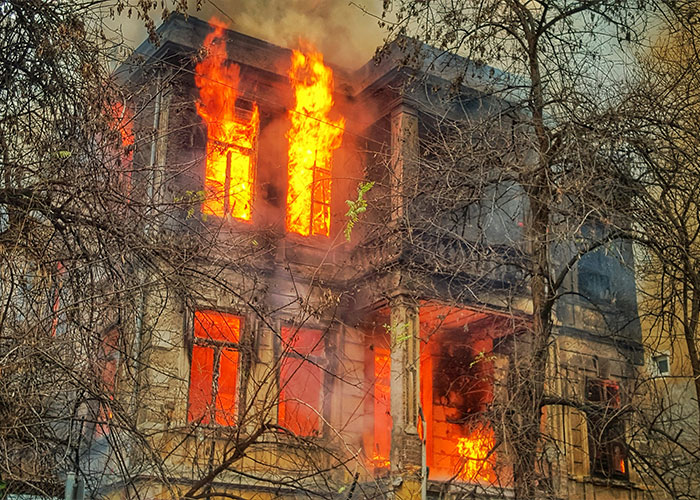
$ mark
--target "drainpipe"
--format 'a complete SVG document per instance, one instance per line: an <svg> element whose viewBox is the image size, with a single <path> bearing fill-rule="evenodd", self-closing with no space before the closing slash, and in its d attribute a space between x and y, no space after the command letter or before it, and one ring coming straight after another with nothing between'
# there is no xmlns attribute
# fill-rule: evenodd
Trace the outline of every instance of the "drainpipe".
<svg viewBox="0 0 700 500"><path fill-rule="evenodd" d="M134 417L136 425L138 418L138 398L140 391L140 373L142 341L143 335L146 297L145 280L139 265L134 270L139 279L139 297L134 326L135 330L132 353L134 378L131 413ZM156 80L156 92L154 106L154 113L150 152L150 168L149 181L147 185L147 200L155 205L155 195L157 148L157 142L160 126L161 105L162 101L161 76L159 69ZM144 231L147 235L150 225L147 220ZM129 456L130 462L135 457L131 452Z"/></svg>
<svg viewBox="0 0 700 500"><path fill-rule="evenodd" d="M157 142L160 126L160 120L162 99L161 74L158 69L156 81L156 91L154 107L154 113L150 152L150 168L149 181L147 187L147 195L149 201L154 202L155 193L157 149ZM137 315L135 319L135 335L133 347L133 351L134 367L136 380L134 386L134 392L133 394L135 402L138 395L139 385L139 378L137 374L139 367L141 346L143 330L143 320L145 308L145 293L143 276L141 276L139 305ZM137 270L138 275L142 274L140 270Z"/></svg>
<svg viewBox="0 0 700 500"><path fill-rule="evenodd" d="M66 476L64 495L64 500L84 500L85 492L84 483L82 479L76 477L76 474L72 472L68 472Z"/></svg>

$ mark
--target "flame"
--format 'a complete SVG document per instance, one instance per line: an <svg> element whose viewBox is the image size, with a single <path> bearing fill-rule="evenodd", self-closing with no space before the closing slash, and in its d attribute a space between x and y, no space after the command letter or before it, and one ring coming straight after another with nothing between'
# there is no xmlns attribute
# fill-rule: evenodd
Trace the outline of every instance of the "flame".
<svg viewBox="0 0 700 500"><path fill-rule="evenodd" d="M207 155L205 174L205 199L202 205L202 213L224 217L228 215L239 219L250 220L253 194L253 163L259 124L259 116L257 104L253 102L253 109L248 120L237 116L235 106L238 95L239 73L239 66L227 61L226 40L224 33L225 26L216 19L212 19L210 23L215 29L203 40L207 55L195 68L195 82L200 92L200 97L197 103L197 111L206 123L208 128Z"/></svg>
<svg viewBox="0 0 700 500"><path fill-rule="evenodd" d="M390 466L390 462L389 458L376 453L370 458L370 466L379 469L388 469Z"/></svg>
<svg viewBox="0 0 700 500"><path fill-rule="evenodd" d="M133 123L133 118L132 113L129 108L125 106L122 102L118 101L112 105L112 112L116 126L120 133L123 147L128 148L134 144ZM131 156L131 151L129 151L127 156Z"/></svg>
<svg viewBox="0 0 700 500"><path fill-rule="evenodd" d="M120 101L117 101L110 106L112 122L114 127L119 133L121 137L121 150L117 172L119 184L127 194L131 189L131 168L133 157L133 147L135 140L133 130L133 114L130 108L126 106Z"/></svg>
<svg viewBox="0 0 700 500"><path fill-rule="evenodd" d="M295 108L289 112L291 127L287 134L288 143L288 183L286 224L287 230L305 236L312 234L330 235L331 167L333 151L341 145L345 122L342 117L336 121L329 121L328 114L333 106L333 78L331 69L324 65L322 55L310 47L306 52L293 50L291 67L288 74L295 93Z"/></svg>
<svg viewBox="0 0 700 500"><path fill-rule="evenodd" d="M370 459L370 465L375 468L389 469L390 465L390 461L389 457L391 444L391 433L392 421L390 411L390 349L375 347L374 354L374 451Z"/></svg>
<svg viewBox="0 0 700 500"><path fill-rule="evenodd" d="M457 451L459 455L463 460L459 473L460 479L468 481L485 481L491 483L496 482L496 475L494 470L495 454L490 452L495 445L493 431L489 426L479 426L472 431L467 437L458 438L457 445Z"/></svg>

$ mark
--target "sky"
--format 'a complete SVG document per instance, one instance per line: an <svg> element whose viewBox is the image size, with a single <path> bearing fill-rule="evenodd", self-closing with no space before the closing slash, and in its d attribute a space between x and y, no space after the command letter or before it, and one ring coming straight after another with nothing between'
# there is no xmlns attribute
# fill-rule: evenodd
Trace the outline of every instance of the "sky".
<svg viewBox="0 0 700 500"><path fill-rule="evenodd" d="M382 0L206 0L200 11L193 6L188 9L189 14L205 20L215 16L227 23L231 29L286 47L296 47L300 37L313 42L324 54L326 60L349 69L357 69L372 57L377 46L381 44L385 33L378 25L378 20L375 16L381 16ZM129 47L136 47L147 37L143 22L129 17L126 9L108 24L121 31ZM155 12L151 15L158 26L162 22L160 12Z"/></svg>

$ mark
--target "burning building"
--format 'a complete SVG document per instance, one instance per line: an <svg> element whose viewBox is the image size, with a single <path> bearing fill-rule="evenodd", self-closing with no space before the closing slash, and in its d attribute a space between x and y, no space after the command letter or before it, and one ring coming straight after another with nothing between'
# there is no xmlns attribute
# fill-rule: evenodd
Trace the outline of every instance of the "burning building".
<svg viewBox="0 0 700 500"><path fill-rule="evenodd" d="M121 333L139 341L133 355L144 367L128 383L123 376L111 377L140 405L135 425L152 452L115 457L110 444L121 432L109 409L100 411L89 466L108 471L99 487L108 495L123 494L130 486L150 497L219 495L243 498L312 494L327 497L354 497L469 495L483 499L507 495L513 479L512 450L502 431L513 387L508 373L528 348L529 309L521 258L523 196L514 182L499 180L491 163L481 180L490 186L475 197L466 187L449 211L436 202L435 189L453 181L452 174L432 168L441 123L465 124L495 113L511 138L517 135L506 101L484 91L494 73L456 57L428 60L434 49L406 40L395 41L383 58L352 72L333 67L308 44L291 51L226 29L223 25L173 15L159 30L162 40L158 47L145 43L121 73L127 88L138 89L130 103L134 126L132 197L152 204L160 224L143 230L180 242L187 255L178 289L148 288L137 328ZM575 292L560 301L556 311L556 334L551 348L551 391L578 404L547 406L544 411L541 474L561 496L608 498L637 494L634 472L628 461L624 420L607 418L625 402L625 384L639 359L639 330L635 320L634 293L630 245L619 243L617 259L599 251L583 257L566 285ZM576 251L575 244L558 246L555 257L563 263ZM115 480L123 470L131 471L131 485Z"/></svg>

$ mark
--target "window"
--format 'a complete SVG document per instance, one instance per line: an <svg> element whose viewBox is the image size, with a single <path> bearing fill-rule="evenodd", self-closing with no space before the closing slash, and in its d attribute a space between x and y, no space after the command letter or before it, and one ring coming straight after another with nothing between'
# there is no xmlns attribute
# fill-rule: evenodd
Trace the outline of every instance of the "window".
<svg viewBox="0 0 700 500"><path fill-rule="evenodd" d="M369 363L366 367L368 383L373 397L368 399L369 413L372 418L372 434L366 438L366 451L368 459L368 466L376 470L388 470L390 466L391 432L393 424L391 413L391 352L389 348L373 345L367 350Z"/></svg>
<svg viewBox="0 0 700 500"><path fill-rule="evenodd" d="M495 444L494 432L483 415L493 400L493 359L491 354L493 347L491 337L479 338L475 335L465 336L464 329L442 331L432 336L427 344L422 346L420 379L423 411L426 419L426 455L430 479L496 483L496 453L492 451Z"/></svg>
<svg viewBox="0 0 700 500"><path fill-rule="evenodd" d="M216 26L214 30L206 36L203 45L208 55L196 65L194 79L199 90L198 113L207 125L207 152L204 189L205 197L202 206L202 213L222 217L229 216L244 220L250 220L253 196L254 174L254 161L259 125L259 112L256 104L252 102L252 110L245 116L236 109L239 93L240 66L229 62L226 46L226 36L222 26Z"/></svg>
<svg viewBox="0 0 700 500"><path fill-rule="evenodd" d="M652 359L652 369L653 375L657 377L666 376L670 375L670 362L669 357L666 353L661 355L653 356Z"/></svg>
<svg viewBox="0 0 700 500"><path fill-rule="evenodd" d="M295 94L295 108L289 112L290 128L287 133L288 144L288 178L286 226L288 231L297 233L303 236L314 235L330 235L331 171L333 152L341 145L345 122L343 118L333 122L328 116L333 107L333 81L331 69L324 65L321 54L311 51L305 53L293 51L289 78Z"/></svg>
<svg viewBox="0 0 700 500"><path fill-rule="evenodd" d="M98 387L99 409L97 413L95 432L96 437L108 435L110 431L110 423L113 417L112 405L115 398L117 381L117 376L120 356L120 352L118 348L119 336L119 331L114 327L104 335L101 340L97 355L97 373L99 374Z"/></svg>
<svg viewBox="0 0 700 500"><path fill-rule="evenodd" d="M605 247L600 247L581 256L578 265L578 292L588 300L595 303L605 303L613 300L613 285L611 281L612 271L612 257L608 255ZM596 222L584 225L581 230L582 235L587 245L598 241L604 237L606 229L602 223Z"/></svg>
<svg viewBox="0 0 700 500"><path fill-rule="evenodd" d="M291 161L288 170L288 184L286 224L288 231L295 232L303 236L314 235L321 235L328 236L330 232L331 178L330 161L330 155L324 152L323 154L317 149L307 157L301 157L307 164L300 160L298 164ZM291 152L298 148L290 148Z"/></svg>
<svg viewBox="0 0 700 500"><path fill-rule="evenodd" d="M323 334L320 330L313 330L290 328L282 328L282 337L284 352L280 372L280 395L278 411L278 424L299 436L309 436L321 434L321 423L323 380L323 370L322 366L324 353Z"/></svg>
<svg viewBox="0 0 700 500"><path fill-rule="evenodd" d="M624 422L619 418L620 398L619 383L610 380L598 379L588 379L587 384L586 396L593 409L587 412L588 423L589 449L591 464L591 474L609 478L627 479L628 475L627 468L627 449L624 437Z"/></svg>
<svg viewBox="0 0 700 500"><path fill-rule="evenodd" d="M205 174L205 199L202 206L203 213L223 217L228 215L243 220L250 220L252 207L255 142L257 133L257 115L250 123L234 122L228 124L235 142L223 141L211 136L211 130L216 128L210 124L210 132L207 147L207 156Z"/></svg>
<svg viewBox="0 0 700 500"><path fill-rule="evenodd" d="M116 101L112 107L112 112L114 120L114 127L119 132L122 151L118 156L118 162L117 169L119 186L122 188L124 193L128 193L131 189L131 182L133 154L135 140L133 132L133 121L134 119L132 110L120 101Z"/></svg>
<svg viewBox="0 0 700 500"><path fill-rule="evenodd" d="M188 415L188 421L205 424L214 423L221 425L230 426L235 424L239 357L239 344L242 318L234 315L208 310L201 310L194 313L194 330L190 377Z"/></svg>

